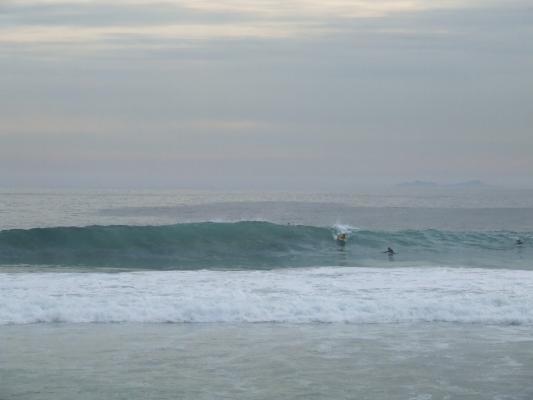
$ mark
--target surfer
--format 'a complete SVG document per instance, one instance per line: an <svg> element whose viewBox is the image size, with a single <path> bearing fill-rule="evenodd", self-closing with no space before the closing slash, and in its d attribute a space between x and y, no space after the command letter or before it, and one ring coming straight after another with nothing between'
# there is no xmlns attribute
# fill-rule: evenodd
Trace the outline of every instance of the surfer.
<svg viewBox="0 0 533 400"><path fill-rule="evenodd" d="M345 233L342 233L338 234L336 238L338 242L344 243L345 241L346 243L347 238L347 234Z"/></svg>
<svg viewBox="0 0 533 400"><path fill-rule="evenodd" d="M392 248L390 247L388 247L386 251L382 253L385 253L389 255L390 256L394 255L395 254L396 254Z"/></svg>

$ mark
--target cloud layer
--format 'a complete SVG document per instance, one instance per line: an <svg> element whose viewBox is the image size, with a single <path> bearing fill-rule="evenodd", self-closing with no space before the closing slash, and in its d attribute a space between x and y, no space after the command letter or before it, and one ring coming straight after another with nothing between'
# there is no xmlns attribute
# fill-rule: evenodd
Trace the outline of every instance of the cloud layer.
<svg viewBox="0 0 533 400"><path fill-rule="evenodd" d="M0 99L0 184L79 184L90 183L150 185L154 174L158 185L225 186L226 182L242 187L268 185L283 188L337 189L360 183L421 179L483 179L497 183L531 184L533 110L533 8L525 1L375 1L312 0L276 1L163 1L155 3L143 0L89 1L4 1L0 6L0 81L4 94Z"/></svg>

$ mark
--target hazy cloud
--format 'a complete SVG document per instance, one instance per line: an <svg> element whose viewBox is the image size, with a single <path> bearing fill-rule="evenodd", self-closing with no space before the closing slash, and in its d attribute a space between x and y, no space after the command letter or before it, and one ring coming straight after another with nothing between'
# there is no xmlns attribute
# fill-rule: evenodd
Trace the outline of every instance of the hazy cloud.
<svg viewBox="0 0 533 400"><path fill-rule="evenodd" d="M313 188L344 188L350 184L418 179L482 179L498 183L532 184L533 149L533 7L526 1L400 1L325 1L313 0L275 1L114 1L41 1L19 0L0 3L0 184L80 184L102 180L102 184L219 185L261 186L261 182L286 189L293 184Z"/></svg>

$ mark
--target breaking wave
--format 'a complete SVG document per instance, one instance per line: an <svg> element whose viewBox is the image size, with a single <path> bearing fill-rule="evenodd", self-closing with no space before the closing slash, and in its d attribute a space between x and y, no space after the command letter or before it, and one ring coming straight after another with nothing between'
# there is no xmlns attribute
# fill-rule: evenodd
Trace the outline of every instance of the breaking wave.
<svg viewBox="0 0 533 400"><path fill-rule="evenodd" d="M84 323L130 322L169 323L253 322L326 323L385 323L436 322L510 324L533 324L533 271L433 267L419 268L352 268L325 267L261 271L147 271L114 273L0 273L0 324L19 324L61 322Z"/></svg>
<svg viewBox="0 0 533 400"><path fill-rule="evenodd" d="M0 231L0 265L32 265L120 267L134 267L164 269L234 268L263 268L332 265L358 266L365 260L384 260L383 250L391 245L398 253L397 260L434 262L440 265L462 264L476 266L488 266L488 259L496 266L504 266L518 257L515 242L519 235L513 232L450 232L435 230L407 230L395 232L360 230L345 226L323 227L296 225L280 225L267 222L245 221L233 223L191 223L161 226L101 226L18 229ZM518 249L522 252L518 258L531 251L531 233L519 234L525 243ZM335 237L338 232L348 233L348 240L345 245L336 242Z"/></svg>

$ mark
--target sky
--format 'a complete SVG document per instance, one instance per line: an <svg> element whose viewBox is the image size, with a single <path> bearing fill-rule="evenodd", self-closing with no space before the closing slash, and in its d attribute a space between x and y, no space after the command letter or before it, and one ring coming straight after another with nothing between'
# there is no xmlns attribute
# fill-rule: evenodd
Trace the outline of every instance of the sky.
<svg viewBox="0 0 533 400"><path fill-rule="evenodd" d="M391 184L418 179L447 183L475 179L496 185L533 186L533 2L529 0L163 0L0 0L0 187L150 187L276 190L347 190L358 185Z"/></svg>

